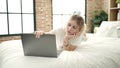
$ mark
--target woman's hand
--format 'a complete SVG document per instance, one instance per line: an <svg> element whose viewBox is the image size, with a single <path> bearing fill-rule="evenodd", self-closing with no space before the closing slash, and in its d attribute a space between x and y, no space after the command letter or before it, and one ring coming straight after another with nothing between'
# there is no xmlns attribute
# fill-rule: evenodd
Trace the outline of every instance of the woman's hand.
<svg viewBox="0 0 120 68"><path fill-rule="evenodd" d="M78 46L69 45L68 46L64 46L63 49L69 51L74 51L77 47Z"/></svg>
<svg viewBox="0 0 120 68"><path fill-rule="evenodd" d="M64 39L67 40L69 40L77 36L76 35L76 34L72 35L66 35Z"/></svg>
<svg viewBox="0 0 120 68"><path fill-rule="evenodd" d="M67 37L66 35L63 41L63 45L66 46L69 44L69 40L75 36L72 35L68 35Z"/></svg>
<svg viewBox="0 0 120 68"><path fill-rule="evenodd" d="M35 31L34 34L36 38L40 38L41 34L42 35L46 33L42 31Z"/></svg>
<svg viewBox="0 0 120 68"><path fill-rule="evenodd" d="M69 44L69 40L76 37L80 36L81 33L79 32L73 35L66 35L63 41L63 45L66 46Z"/></svg>

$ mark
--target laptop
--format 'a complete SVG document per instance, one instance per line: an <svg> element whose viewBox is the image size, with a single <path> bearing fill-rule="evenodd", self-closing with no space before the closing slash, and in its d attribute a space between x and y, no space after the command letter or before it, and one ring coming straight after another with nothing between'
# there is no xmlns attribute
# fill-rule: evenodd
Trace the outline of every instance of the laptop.
<svg viewBox="0 0 120 68"><path fill-rule="evenodd" d="M27 56L35 56L50 57L57 57L60 53L61 52L57 52L56 43L56 36L53 34L45 34L41 36L39 37L41 38L35 38L35 35L33 34L21 34L22 43L23 47L24 55Z"/></svg>

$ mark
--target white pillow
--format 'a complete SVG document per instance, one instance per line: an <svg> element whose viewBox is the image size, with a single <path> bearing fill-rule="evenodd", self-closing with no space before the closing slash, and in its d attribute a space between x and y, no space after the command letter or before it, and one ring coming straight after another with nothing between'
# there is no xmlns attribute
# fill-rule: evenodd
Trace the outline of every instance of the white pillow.
<svg viewBox="0 0 120 68"><path fill-rule="evenodd" d="M97 36L112 37L117 37L117 27L120 26L120 21L103 21L100 26L97 32L96 33Z"/></svg>

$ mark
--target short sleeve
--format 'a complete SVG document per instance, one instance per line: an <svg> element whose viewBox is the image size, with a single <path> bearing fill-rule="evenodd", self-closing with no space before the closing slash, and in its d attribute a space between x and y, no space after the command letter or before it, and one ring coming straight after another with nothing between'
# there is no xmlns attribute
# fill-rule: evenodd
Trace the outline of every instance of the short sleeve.
<svg viewBox="0 0 120 68"><path fill-rule="evenodd" d="M56 35L56 38L57 50L63 50L61 48L63 45L63 39L65 35L65 29L61 27L62 28L60 28L53 30L52 30L49 32L47 33L54 34Z"/></svg>
<svg viewBox="0 0 120 68"><path fill-rule="evenodd" d="M57 34L55 35L60 34L64 32L64 29L61 27L56 29L55 29L48 32L48 33L53 34Z"/></svg>

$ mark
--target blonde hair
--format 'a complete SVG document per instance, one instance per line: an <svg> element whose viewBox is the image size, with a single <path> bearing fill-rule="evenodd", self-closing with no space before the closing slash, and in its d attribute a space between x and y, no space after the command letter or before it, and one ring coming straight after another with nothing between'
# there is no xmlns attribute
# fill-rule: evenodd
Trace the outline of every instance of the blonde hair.
<svg viewBox="0 0 120 68"><path fill-rule="evenodd" d="M69 19L71 20L75 20L78 26L79 26L79 30L83 32L83 31L85 28L85 26L84 21L82 17L78 15L71 15L73 16Z"/></svg>

